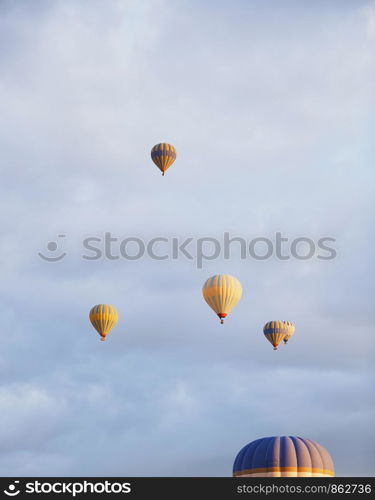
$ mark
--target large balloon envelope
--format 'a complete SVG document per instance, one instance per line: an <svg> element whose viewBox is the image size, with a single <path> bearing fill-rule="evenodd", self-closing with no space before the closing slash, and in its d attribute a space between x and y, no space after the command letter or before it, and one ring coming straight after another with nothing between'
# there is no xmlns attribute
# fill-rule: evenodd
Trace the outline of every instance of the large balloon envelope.
<svg viewBox="0 0 375 500"><path fill-rule="evenodd" d="M274 437L261 438L251 442L241 449L236 458L233 467L233 476L246 477L330 477L334 476L334 468L331 456L324 447L312 440L299 437L290 436Z"/></svg>
<svg viewBox="0 0 375 500"><path fill-rule="evenodd" d="M118 313L116 308L110 305L106 304L98 304L91 308L89 315L89 318L94 328L96 329L100 336L103 342L105 338L118 321Z"/></svg>
<svg viewBox="0 0 375 500"><path fill-rule="evenodd" d="M176 152L175 148L171 144L163 143L159 143L152 148L151 152L151 156L152 160L157 166L161 171L163 176L168 168L173 164L176 158Z"/></svg>
<svg viewBox="0 0 375 500"><path fill-rule="evenodd" d="M205 282L203 286L202 293L204 298L207 303L219 317L223 324L224 319L238 302L242 295L242 286L238 279L230 275L214 275Z"/></svg>

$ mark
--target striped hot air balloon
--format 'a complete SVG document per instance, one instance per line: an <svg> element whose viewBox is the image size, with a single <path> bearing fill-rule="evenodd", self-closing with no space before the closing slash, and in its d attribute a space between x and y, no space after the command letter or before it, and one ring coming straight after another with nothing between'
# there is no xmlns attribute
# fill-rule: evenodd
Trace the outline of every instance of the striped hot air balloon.
<svg viewBox="0 0 375 500"><path fill-rule="evenodd" d="M168 168L173 164L176 159L176 152L175 148L171 144L165 143L159 143L152 148L151 153L151 157L153 161L161 171L163 176Z"/></svg>
<svg viewBox="0 0 375 500"><path fill-rule="evenodd" d="M118 313L116 308L110 305L106 304L98 304L93 307L90 311L89 318L94 328L96 329L100 336L102 341L104 341L106 337L113 327L117 324L118 320Z"/></svg>
<svg viewBox="0 0 375 500"><path fill-rule="evenodd" d="M286 321L284 321L285 326L286 324L287 329L287 333L284 338L284 344L287 344L288 340L294 335L295 331L295 326L292 322Z"/></svg>
<svg viewBox="0 0 375 500"><path fill-rule="evenodd" d="M282 321L270 321L264 326L263 330L264 334L267 339L273 346L275 351L277 348L280 343L284 338L287 335L288 331L286 324Z"/></svg>
<svg viewBox="0 0 375 500"><path fill-rule="evenodd" d="M233 469L233 476L240 477L330 477L334 476L334 468L331 456L325 448L312 440L299 437L289 436L275 437L266 437L253 441L240 450L234 462Z"/></svg>
<svg viewBox="0 0 375 500"><path fill-rule="evenodd" d="M224 319L227 315L239 301L242 295L242 286L238 279L230 275L215 275L208 279L205 283L202 290L203 296L208 305L213 309L220 319L222 324L224 323Z"/></svg>

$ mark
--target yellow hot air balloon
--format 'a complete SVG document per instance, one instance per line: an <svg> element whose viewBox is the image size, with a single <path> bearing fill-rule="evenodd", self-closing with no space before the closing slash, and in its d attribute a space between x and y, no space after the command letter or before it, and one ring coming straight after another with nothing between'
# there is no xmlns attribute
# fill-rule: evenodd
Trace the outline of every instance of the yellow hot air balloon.
<svg viewBox="0 0 375 500"><path fill-rule="evenodd" d="M224 319L227 315L239 301L242 295L242 286L238 279L230 275L215 275L208 279L205 283L202 290L203 296L208 305L211 307L221 320L222 325L224 323Z"/></svg>
<svg viewBox="0 0 375 500"><path fill-rule="evenodd" d="M283 321L270 321L264 326L263 330L264 334L267 339L273 346L275 351L277 348L280 343L284 338L287 333L287 327Z"/></svg>
<svg viewBox="0 0 375 500"><path fill-rule="evenodd" d="M118 320L118 312L116 308L110 305L106 304L98 304L93 307L90 311L89 318L94 328L96 329L100 336L102 341L104 341L106 337L113 327L117 324Z"/></svg>
<svg viewBox="0 0 375 500"><path fill-rule="evenodd" d="M176 159L176 152L175 148L171 144L165 143L159 143L152 148L151 153L151 157L153 161L161 171L163 176L168 168L173 164Z"/></svg>
<svg viewBox="0 0 375 500"><path fill-rule="evenodd" d="M287 344L288 340L294 335L295 331L295 326L292 322L286 321L284 321L285 326L286 324L287 329L287 333L284 338L284 344Z"/></svg>

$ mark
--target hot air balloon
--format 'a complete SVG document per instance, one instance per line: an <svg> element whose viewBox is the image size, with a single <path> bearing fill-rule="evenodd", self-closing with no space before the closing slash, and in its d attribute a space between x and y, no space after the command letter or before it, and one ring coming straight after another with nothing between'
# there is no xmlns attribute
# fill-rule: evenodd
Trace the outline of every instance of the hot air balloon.
<svg viewBox="0 0 375 500"><path fill-rule="evenodd" d="M118 321L118 313L116 308L110 305L106 304L101 304L93 306L90 311L89 318L93 326L97 331L101 338L100 340L104 341L105 338Z"/></svg>
<svg viewBox="0 0 375 500"><path fill-rule="evenodd" d="M312 440L299 437L289 436L277 437L275 436L258 439L248 444L240 450L235 460L233 467L233 476L238 477L330 477L334 476L334 466L330 455L324 447Z"/></svg>
<svg viewBox="0 0 375 500"><path fill-rule="evenodd" d="M168 168L173 164L176 159L176 152L175 148L171 144L163 143L159 143L152 148L151 153L151 157L153 161L161 171L163 176Z"/></svg>
<svg viewBox="0 0 375 500"><path fill-rule="evenodd" d="M242 295L242 286L238 279L230 275L215 275L208 279L205 283L202 290L203 296L208 305L213 309L220 319L222 324L224 323L224 319L227 315L239 301Z"/></svg>
<svg viewBox="0 0 375 500"><path fill-rule="evenodd" d="M284 338L284 344L287 344L288 340L294 335L295 331L295 326L292 322L286 321L284 321L285 326L286 324L287 329L287 333Z"/></svg>
<svg viewBox="0 0 375 500"><path fill-rule="evenodd" d="M288 331L286 324L282 321L270 321L264 326L263 331L265 336L270 343L274 346L274 350L277 350L278 345L284 338L287 335Z"/></svg>

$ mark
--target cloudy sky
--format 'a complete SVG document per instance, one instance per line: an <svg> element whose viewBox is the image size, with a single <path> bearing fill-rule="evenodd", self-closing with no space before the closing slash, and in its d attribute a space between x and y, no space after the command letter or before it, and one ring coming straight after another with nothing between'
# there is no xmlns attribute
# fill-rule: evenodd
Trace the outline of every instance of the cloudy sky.
<svg viewBox="0 0 375 500"><path fill-rule="evenodd" d="M0 143L1 147L0 240L2 342L0 356L0 475L229 476L236 453L248 442L268 435L298 435L318 441L332 453L337 475L373 475L375 470L374 323L374 237L373 233L374 161L375 2L365 1L298 1L89 0L0 1ZM120 240L133 236L146 242L155 237L222 238L224 232L249 240L261 237L274 241L277 231L287 239L334 237L335 260L289 258L243 259L233 243L231 259L206 260L199 269L195 258L141 259L84 259L83 240L88 237L102 238L107 231ZM206 278L215 273L232 273L241 280L245 294L222 327L201 297L201 287ZM96 303L111 303L119 309L120 321L104 344L88 322L88 310ZM261 332L265 321L284 318L296 322L296 335L275 353ZM163 179L149 158L151 146L164 140L175 145L179 158ZM59 262L44 261L37 252L52 257L67 252ZM168 245L161 243L154 250L164 255Z"/></svg>

